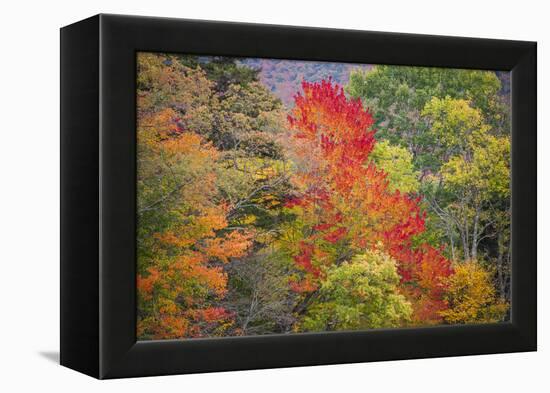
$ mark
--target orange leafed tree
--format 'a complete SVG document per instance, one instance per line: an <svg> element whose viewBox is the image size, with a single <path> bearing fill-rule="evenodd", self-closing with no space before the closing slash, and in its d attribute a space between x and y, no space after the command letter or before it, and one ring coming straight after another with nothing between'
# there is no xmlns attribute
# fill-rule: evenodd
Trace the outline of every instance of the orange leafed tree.
<svg viewBox="0 0 550 393"><path fill-rule="evenodd" d="M139 299L138 336L159 339L169 339L210 335L220 335L232 325L233 315L215 303L227 293L227 276L222 267L232 258L244 256L251 243L251 233L240 230L229 230L226 216L230 207L217 196L215 166L219 153L198 134L178 128L178 120L173 110L167 109L140 119L138 126L142 161L138 163L138 184L142 203L139 207L142 232L139 237L145 243L147 252L140 253L139 265L140 271L137 281Z"/></svg>
<svg viewBox="0 0 550 393"><path fill-rule="evenodd" d="M415 309L415 319L425 321L439 320L438 312L446 306L443 300L444 278L452 273L450 262L437 249L425 244L413 249L412 238L425 230L425 217L419 206L420 199L397 191L390 191L386 173L378 168L369 157L376 142L372 116L363 106L359 99L350 100L345 96L343 89L329 81L318 83L302 82L303 92L295 97L295 106L288 120L291 128L290 145L296 167L292 181L297 192L288 198L286 206L298 215L303 226L301 230L303 237L295 247L294 258L295 264L302 274L291 281L291 286L296 292L311 293L317 289L327 268L350 258L363 250L381 248L397 260L404 293L409 295Z"/></svg>

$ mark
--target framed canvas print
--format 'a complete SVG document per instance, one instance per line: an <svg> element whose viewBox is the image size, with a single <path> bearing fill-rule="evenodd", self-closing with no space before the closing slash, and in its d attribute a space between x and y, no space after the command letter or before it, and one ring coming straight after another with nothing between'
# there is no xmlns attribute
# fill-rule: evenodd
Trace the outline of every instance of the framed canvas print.
<svg viewBox="0 0 550 393"><path fill-rule="evenodd" d="M61 364L98 378L108 378L497 353L536 350L536 43L527 42L290 27L109 15L99 15L61 29Z"/></svg>

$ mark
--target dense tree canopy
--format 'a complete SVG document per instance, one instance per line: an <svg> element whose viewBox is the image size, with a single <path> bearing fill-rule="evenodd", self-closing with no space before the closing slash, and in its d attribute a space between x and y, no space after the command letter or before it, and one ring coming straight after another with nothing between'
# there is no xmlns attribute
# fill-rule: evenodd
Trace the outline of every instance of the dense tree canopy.
<svg viewBox="0 0 550 393"><path fill-rule="evenodd" d="M248 66L245 61L231 58L139 53L137 79L137 166L138 338L162 339L396 327L443 323L481 323L505 320L508 311L509 279L510 139L506 129L507 117L499 80L493 72L383 66L353 73L345 89L328 78L317 82L303 81L291 104L286 106L262 81L263 69Z"/></svg>
<svg viewBox="0 0 550 393"><path fill-rule="evenodd" d="M415 67L376 66L372 71L352 73L346 90L351 96L361 98L373 113L378 131L376 136L379 141L405 147L412 156L414 168L420 172L420 191L426 204L430 232L445 237L446 255L456 262L482 258L496 266L500 296L509 300L510 288L510 228L510 123L509 96L496 73L485 71Z"/></svg>
<svg viewBox="0 0 550 393"><path fill-rule="evenodd" d="M483 71L439 68L396 66L382 66L377 66L371 71L353 73L346 88L351 97L359 97L373 112L378 129L378 137L408 148L415 158L415 164L418 169L438 169L442 159L439 155L445 153L434 154L433 149L438 147L438 135L430 132L431 128L422 112L424 108L433 98L462 100L483 113L486 121L503 134L508 134L508 106L504 98L499 95L501 83L495 73Z"/></svg>

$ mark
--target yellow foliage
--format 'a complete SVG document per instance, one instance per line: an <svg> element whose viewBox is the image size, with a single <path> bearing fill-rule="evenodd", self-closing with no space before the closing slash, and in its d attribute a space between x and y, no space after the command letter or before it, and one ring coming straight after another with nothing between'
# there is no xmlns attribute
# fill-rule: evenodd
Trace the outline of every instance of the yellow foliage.
<svg viewBox="0 0 550 393"><path fill-rule="evenodd" d="M498 298L494 287L492 283L492 273L484 268L479 262L473 261L469 261L464 263L458 264L455 268L455 273L447 279L448 289L445 296L449 309L440 312L440 314L446 322L451 324L470 323L489 323L498 322L502 320L509 306L503 300Z"/></svg>

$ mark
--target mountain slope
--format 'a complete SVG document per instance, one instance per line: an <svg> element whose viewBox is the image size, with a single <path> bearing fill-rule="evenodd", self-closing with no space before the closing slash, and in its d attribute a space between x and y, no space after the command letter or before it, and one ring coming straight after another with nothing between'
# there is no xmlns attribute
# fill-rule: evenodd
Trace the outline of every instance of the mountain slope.
<svg viewBox="0 0 550 393"><path fill-rule="evenodd" d="M265 85L288 106L292 105L294 95L301 90L301 84L303 80L310 82L315 82L330 78L342 87L348 83L350 73L356 69L367 70L372 67L369 65L364 65L344 63L318 62L286 60L272 59L255 59L252 58L239 60L240 63L247 66L261 69L260 74L260 80Z"/></svg>

